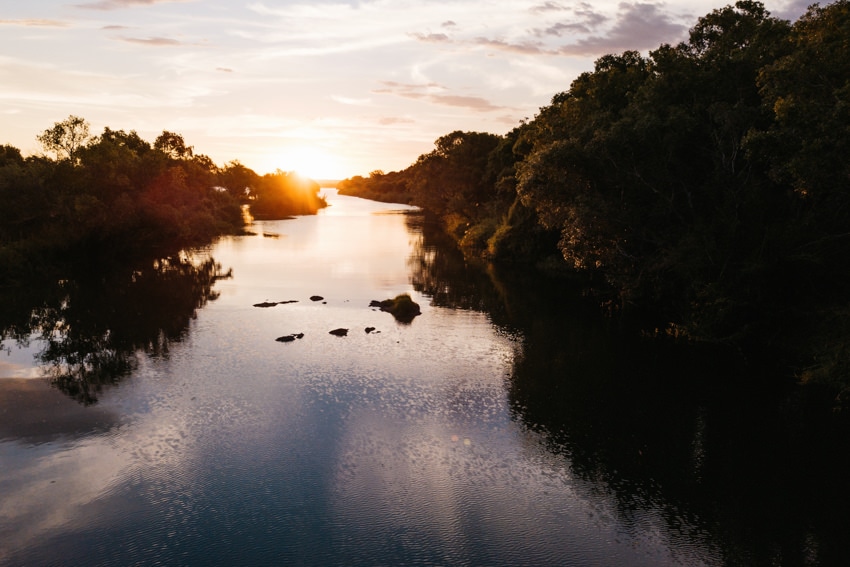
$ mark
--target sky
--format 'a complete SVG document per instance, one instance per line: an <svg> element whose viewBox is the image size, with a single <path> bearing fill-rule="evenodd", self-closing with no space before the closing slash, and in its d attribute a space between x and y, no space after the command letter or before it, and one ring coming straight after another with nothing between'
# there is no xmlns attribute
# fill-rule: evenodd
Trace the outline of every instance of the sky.
<svg viewBox="0 0 850 567"><path fill-rule="evenodd" d="M261 174L281 169L321 179L335 179L405 168L433 148L434 139L456 130L505 133L535 114L602 55L633 49L643 52L683 40L698 18L733 2L720 0L669 0L665 2L604 0L325 0L307 2L279 0L0 0L0 144L11 144L27 155L43 153L35 136L71 115L86 118L94 135L109 129L132 131L152 143L163 130L180 133L186 143L221 166L235 159ZM810 0L764 0L771 15L794 21L803 13Z"/></svg>

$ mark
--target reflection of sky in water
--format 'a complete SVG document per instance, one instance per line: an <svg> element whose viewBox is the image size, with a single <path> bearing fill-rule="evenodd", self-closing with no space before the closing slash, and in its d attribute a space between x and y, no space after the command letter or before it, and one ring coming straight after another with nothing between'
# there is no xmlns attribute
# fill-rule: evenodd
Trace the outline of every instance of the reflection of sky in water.
<svg viewBox="0 0 850 567"><path fill-rule="evenodd" d="M81 437L29 443L23 439L0 441L0 540L9 543L0 554L0 565L25 557L32 564L97 557L106 564L191 562L197 564L614 564L653 565L676 564L658 518L652 512L621 526L612 495L571 476L568 461L547 451L540 436L512 421L505 390L517 344L495 332L484 314L429 306L427 298L411 291L406 263L412 244L401 214L369 214L387 206L336 197L337 204L319 216L256 224L257 235L224 239L210 252L234 277L216 284L222 296L200 311L185 340L159 358L142 358L135 374L103 393L96 409L113 420ZM410 291L424 312L408 326L397 324L390 315L368 308L370 299L384 299ZM303 331L305 338L285 345L275 341L276 336ZM265 300L298 302L265 309L251 306ZM327 334L337 326L351 329L344 339ZM309 301L313 294L323 295L326 303ZM63 399L79 411L90 410ZM700 564L695 554L685 562ZM368 325L381 332L365 334Z"/></svg>
<svg viewBox="0 0 850 567"><path fill-rule="evenodd" d="M33 378L41 376L42 372L34 365L34 357L39 351L38 343L27 346L16 344L15 341L8 340L6 341L0 341L0 379L12 377L17 378Z"/></svg>

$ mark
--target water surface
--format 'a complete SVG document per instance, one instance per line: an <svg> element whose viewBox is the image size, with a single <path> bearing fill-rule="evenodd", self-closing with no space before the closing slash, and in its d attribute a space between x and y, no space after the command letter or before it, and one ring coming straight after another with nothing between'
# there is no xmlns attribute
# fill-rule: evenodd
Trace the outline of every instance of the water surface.
<svg viewBox="0 0 850 567"><path fill-rule="evenodd" d="M582 301L564 299L564 287L514 273L499 274L468 266L409 208L328 194L331 206L316 216L254 224L255 235L224 238L208 249L118 276L113 283L64 284L41 302L34 325L18 324L0 364L0 565L261 565L650 565L815 564L822 557L837 557L830 534L817 525L824 507L805 508L802 496L790 496L792 510L765 510L790 480L782 475L762 494L763 471L746 459L732 488L722 463L738 450L718 423L717 412L740 410L714 405L703 391L672 391L648 353L621 342L603 319L588 315ZM407 326L368 304L409 292L423 313ZM730 425L747 423L743 438L769 444L769 465L777 465L774 436L737 417ZM751 488L757 492L736 512L725 509ZM297 332L305 336L287 344L274 339ZM345 338L328 334L337 327L350 329ZM267 309L253 306L260 302L283 302ZM752 520L750 535L735 531Z"/></svg>

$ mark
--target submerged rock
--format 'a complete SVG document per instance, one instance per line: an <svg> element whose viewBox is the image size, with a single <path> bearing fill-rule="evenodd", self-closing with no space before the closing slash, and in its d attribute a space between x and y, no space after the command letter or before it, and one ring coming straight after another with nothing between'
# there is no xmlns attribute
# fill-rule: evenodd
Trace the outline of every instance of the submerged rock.
<svg viewBox="0 0 850 567"><path fill-rule="evenodd" d="M341 337L347 336L348 332L348 329L344 328L340 328L330 331L329 334L330 334Z"/></svg>
<svg viewBox="0 0 850 567"><path fill-rule="evenodd" d="M401 294L392 299L381 301L374 300L370 302L370 307L377 307L382 311L388 312L392 314L396 320L402 323L411 323L415 317L421 314L420 306L412 300L409 294Z"/></svg>
<svg viewBox="0 0 850 567"><path fill-rule="evenodd" d="M286 301L274 302L267 302L269 301L259 303L252 305L255 307L265 308L272 307L278 305L293 303L297 302L297 300L284 300Z"/></svg>

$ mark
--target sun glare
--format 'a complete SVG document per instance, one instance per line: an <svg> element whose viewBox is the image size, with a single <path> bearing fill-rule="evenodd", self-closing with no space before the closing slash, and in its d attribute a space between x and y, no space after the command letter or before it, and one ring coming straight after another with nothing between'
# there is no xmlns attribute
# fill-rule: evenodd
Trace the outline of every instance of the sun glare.
<svg viewBox="0 0 850 567"><path fill-rule="evenodd" d="M339 158L326 151L312 147L295 147L281 150L277 156L270 158L271 163L270 171L277 169L295 172L302 176L314 179L340 179L347 176L343 169Z"/></svg>

